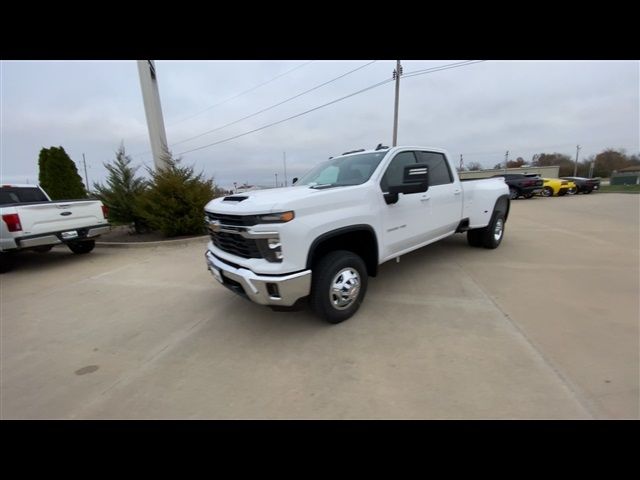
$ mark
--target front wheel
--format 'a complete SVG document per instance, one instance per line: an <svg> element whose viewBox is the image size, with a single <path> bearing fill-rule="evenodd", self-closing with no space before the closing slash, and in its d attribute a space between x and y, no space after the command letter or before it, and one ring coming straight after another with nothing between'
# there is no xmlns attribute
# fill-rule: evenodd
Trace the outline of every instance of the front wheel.
<svg viewBox="0 0 640 480"><path fill-rule="evenodd" d="M329 253L318 262L313 269L313 275L310 299L310 304L313 311L330 323L337 324L353 316L359 308L366 293L368 276L365 264L361 257L349 251L342 250Z"/></svg>
<svg viewBox="0 0 640 480"><path fill-rule="evenodd" d="M88 241L83 241L71 242L67 244L68 248L75 254L85 254L90 252L94 249L95 245L95 240L86 240Z"/></svg>

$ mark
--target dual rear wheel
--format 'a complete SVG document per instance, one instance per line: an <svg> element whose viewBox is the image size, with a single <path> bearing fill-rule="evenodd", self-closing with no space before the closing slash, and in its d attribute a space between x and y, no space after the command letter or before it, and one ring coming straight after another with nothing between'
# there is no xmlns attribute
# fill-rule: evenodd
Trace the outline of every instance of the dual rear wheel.
<svg viewBox="0 0 640 480"><path fill-rule="evenodd" d="M504 213L495 210L490 222L486 227L478 229L474 229L467 231L467 240L469 244L474 247L483 247L489 249L496 249L500 244L504 235L505 221L505 217Z"/></svg>

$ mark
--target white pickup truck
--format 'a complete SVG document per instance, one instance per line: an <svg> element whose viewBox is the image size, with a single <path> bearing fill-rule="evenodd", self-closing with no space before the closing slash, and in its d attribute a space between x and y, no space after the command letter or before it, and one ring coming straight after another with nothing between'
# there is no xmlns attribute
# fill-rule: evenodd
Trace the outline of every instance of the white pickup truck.
<svg viewBox="0 0 640 480"><path fill-rule="evenodd" d="M214 199L204 207L211 239L205 254L207 268L221 284L259 304L268 305L275 309L294 306L307 296L312 309L330 323L338 323L349 318L357 311L365 296L368 276L376 276L380 264L459 232L467 232L469 245L494 249L502 240L510 206L509 189L502 177L461 182L447 152L443 149L411 146L387 148L379 145L375 150L348 152L318 165L290 187L248 192Z"/></svg>
<svg viewBox="0 0 640 480"><path fill-rule="evenodd" d="M55 244L65 243L72 252L80 254L90 252L95 247L95 238L109 230L107 218L107 208L100 201L90 200L70 200L52 201L42 188L32 185L0 185L0 213L2 220L0 224L0 272L3 273L11 269L13 262L13 254L21 250L34 250L47 253Z"/></svg>

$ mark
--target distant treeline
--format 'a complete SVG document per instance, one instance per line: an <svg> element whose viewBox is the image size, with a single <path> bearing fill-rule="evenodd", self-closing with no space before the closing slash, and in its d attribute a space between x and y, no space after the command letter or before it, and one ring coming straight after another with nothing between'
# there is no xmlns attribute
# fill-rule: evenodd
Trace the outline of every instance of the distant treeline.
<svg viewBox="0 0 640 480"><path fill-rule="evenodd" d="M583 159L579 159L577 171L577 176L588 177L592 162L595 162L592 176L597 177L610 177L613 172L630 166L640 165L640 154L629 155L622 149L614 149L608 148L596 155L592 155ZM537 167L550 166L560 166L559 176L572 176L574 172L575 159L568 155L559 153L539 153L533 155L530 161L527 161L521 157L507 161L507 168L514 168L526 166L533 166ZM472 162L464 169L470 171L481 170L482 166L477 162ZM494 168L504 168L504 161L495 165Z"/></svg>

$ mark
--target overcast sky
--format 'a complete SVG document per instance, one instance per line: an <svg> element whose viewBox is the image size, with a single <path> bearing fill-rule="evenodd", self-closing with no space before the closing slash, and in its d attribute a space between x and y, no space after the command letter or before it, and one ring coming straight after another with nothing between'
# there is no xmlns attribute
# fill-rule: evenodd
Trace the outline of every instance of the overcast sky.
<svg viewBox="0 0 640 480"><path fill-rule="evenodd" d="M639 61L489 61L401 80L398 143L448 148L457 164L462 153L466 164L476 160L488 168L503 160L507 149L512 160L520 156L529 161L534 153L555 151L575 156L576 144L582 145L581 159L608 147L625 149L630 153L640 152ZM42 147L62 145L79 166L85 153L90 183L105 180L104 162L112 160L121 141L137 165L153 165L136 61L1 61L1 182L37 183L37 156ZM302 112L390 78L396 61L380 60L332 83L261 114L199 138L175 145L179 141L237 120L372 61L297 61L155 61L168 141L174 154L231 137ZM394 83L389 83L300 117L224 143L183 155L184 161L216 179L216 183L228 188L234 182L267 185L283 180L283 152L286 152L288 180L304 173L316 163L348 150L392 144ZM457 62L453 61L402 61L405 73ZM302 66L244 95L213 106L299 66Z"/></svg>

